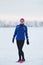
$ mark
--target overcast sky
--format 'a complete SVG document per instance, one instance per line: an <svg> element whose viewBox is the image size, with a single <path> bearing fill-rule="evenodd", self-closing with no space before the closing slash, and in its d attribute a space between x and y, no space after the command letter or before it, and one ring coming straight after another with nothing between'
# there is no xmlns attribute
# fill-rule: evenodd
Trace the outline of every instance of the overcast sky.
<svg viewBox="0 0 43 65"><path fill-rule="evenodd" d="M21 17L23 17L27 20L37 20L42 21L43 19L43 0L0 0L0 20L17 20Z"/></svg>

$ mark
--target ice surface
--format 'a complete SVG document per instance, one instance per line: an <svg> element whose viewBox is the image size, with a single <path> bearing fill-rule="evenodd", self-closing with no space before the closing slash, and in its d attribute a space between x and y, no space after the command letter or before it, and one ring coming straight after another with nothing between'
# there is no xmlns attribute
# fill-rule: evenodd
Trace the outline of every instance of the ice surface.
<svg viewBox="0 0 43 65"><path fill-rule="evenodd" d="M30 45L27 45L26 43L26 39L25 42L23 49L26 61L27 62L25 62L22 64L20 65L38 65L43 65L43 27L36 28L32 27L34 28L30 27L28 29L28 33ZM16 63L16 62L18 59L18 52L16 44L16 40L15 40L13 45L12 40L12 39L15 28L0 28L0 65L19 65L21 64L20 63Z"/></svg>

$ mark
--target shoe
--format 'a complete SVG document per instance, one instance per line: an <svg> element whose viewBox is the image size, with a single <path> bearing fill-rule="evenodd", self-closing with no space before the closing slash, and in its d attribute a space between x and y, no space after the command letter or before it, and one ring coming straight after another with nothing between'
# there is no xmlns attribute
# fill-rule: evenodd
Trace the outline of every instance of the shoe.
<svg viewBox="0 0 43 65"><path fill-rule="evenodd" d="M20 62L20 63L25 62L25 59L22 59Z"/></svg>
<svg viewBox="0 0 43 65"><path fill-rule="evenodd" d="M16 61L18 62L22 61L20 60Z"/></svg>

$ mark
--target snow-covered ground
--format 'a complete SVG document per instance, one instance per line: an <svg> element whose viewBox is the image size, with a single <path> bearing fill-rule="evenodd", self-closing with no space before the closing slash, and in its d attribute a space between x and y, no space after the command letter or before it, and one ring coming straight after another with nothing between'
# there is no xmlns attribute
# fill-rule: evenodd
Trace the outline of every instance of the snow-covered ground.
<svg viewBox="0 0 43 65"><path fill-rule="evenodd" d="M30 45L27 45L25 40L25 43L23 49L25 56L26 62L25 62L22 64L20 65L38 65L43 65L43 27L36 28L32 27L29 27L28 30L29 39ZM18 52L16 44L16 40L15 40L13 45L12 40L12 39L15 28L0 28L0 65L19 65L21 64L20 63L16 63L16 62L18 59Z"/></svg>

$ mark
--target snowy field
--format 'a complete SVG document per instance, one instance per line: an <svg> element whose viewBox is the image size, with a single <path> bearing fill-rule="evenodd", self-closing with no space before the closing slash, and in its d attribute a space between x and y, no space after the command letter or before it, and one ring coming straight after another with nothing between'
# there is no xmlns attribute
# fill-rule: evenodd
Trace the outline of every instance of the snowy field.
<svg viewBox="0 0 43 65"><path fill-rule="evenodd" d="M28 33L30 45L27 45L26 43L26 39L25 42L23 49L25 56L26 62L25 62L22 64L20 65L38 65L43 65L43 27L36 28L32 27L29 27L28 29ZM21 64L20 63L16 63L16 62L18 59L18 52L16 44L16 40L15 40L13 45L12 40L12 39L15 28L0 28L0 65L19 65Z"/></svg>

